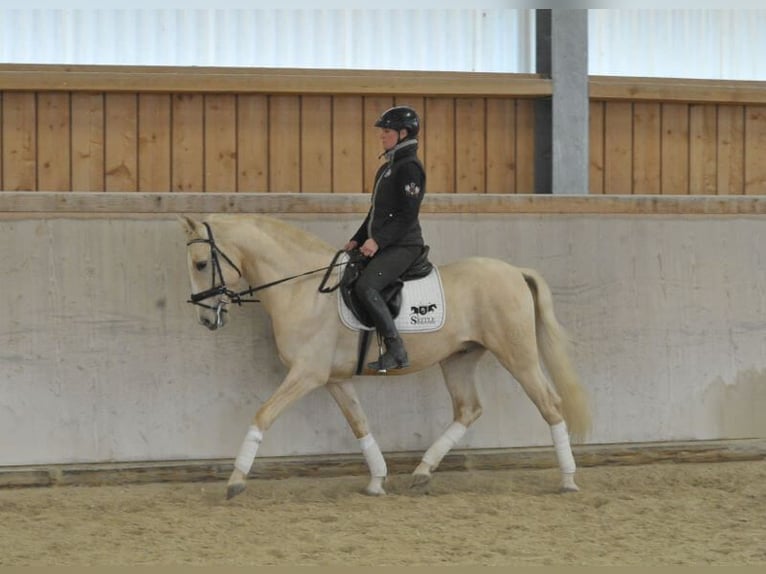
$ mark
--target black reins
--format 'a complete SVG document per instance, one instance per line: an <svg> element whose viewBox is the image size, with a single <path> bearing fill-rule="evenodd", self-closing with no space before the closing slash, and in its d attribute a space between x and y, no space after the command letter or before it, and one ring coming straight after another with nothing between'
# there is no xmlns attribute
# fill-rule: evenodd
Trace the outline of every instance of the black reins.
<svg viewBox="0 0 766 574"><path fill-rule="evenodd" d="M196 243L207 243L211 250L212 275L210 289L191 294L190 298L187 302L209 309L214 310L218 313L227 312L222 307L222 301L215 307L201 302L211 297L225 295L231 303L239 305L243 303L260 302L260 299L249 299L243 298L250 296L259 291L285 282L324 271L325 273L318 290L324 293L332 292L339 287L339 283L328 288L326 284L332 269L343 264L343 262L336 262L344 250L337 251L330 264L330 265L255 286L251 286L241 291L233 291L227 287L222 272L220 259L222 259L238 273L239 277L243 277L241 270L215 243L211 229L207 222L203 222L207 230L208 239L199 238L188 241L187 246Z"/></svg>

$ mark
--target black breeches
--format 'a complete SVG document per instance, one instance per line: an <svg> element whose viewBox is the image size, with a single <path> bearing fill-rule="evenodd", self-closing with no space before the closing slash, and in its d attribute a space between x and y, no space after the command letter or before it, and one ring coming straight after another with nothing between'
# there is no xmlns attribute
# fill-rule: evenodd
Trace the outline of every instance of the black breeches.
<svg viewBox="0 0 766 574"><path fill-rule="evenodd" d="M412 264L422 251L422 246L391 246L380 251L369 261L356 283L354 289L357 295L364 299L364 294L370 289L379 292L399 278Z"/></svg>

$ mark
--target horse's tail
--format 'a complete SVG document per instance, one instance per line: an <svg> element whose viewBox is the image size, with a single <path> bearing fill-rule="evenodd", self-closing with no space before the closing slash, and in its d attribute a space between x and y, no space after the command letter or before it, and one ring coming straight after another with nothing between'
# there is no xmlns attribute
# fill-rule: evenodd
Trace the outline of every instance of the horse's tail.
<svg viewBox="0 0 766 574"><path fill-rule="evenodd" d="M536 334L538 346L545 366L562 401L562 411L569 430L575 442L583 441L590 429L591 420L586 393L570 360L570 339L554 314L552 294L547 283L539 273L531 269L522 269L522 274L532 293L535 302Z"/></svg>

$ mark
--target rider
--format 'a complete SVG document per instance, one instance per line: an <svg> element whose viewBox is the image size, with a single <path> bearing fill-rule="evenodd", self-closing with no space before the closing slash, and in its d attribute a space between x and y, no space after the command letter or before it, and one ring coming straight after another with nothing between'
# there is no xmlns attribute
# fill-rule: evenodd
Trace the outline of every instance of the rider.
<svg viewBox="0 0 766 574"><path fill-rule="evenodd" d="M403 368L409 366L407 353L387 305L380 292L400 277L422 252L424 241L419 220L420 206L425 193L425 171L417 155L420 120L415 110L407 106L396 106L385 111L374 124L380 131L380 140L384 151L381 155L386 160L376 173L369 212L361 226L343 248L348 251L358 248L364 256L370 258L354 287L355 293L364 306L385 344L386 350L377 361L368 364L369 368L378 371Z"/></svg>

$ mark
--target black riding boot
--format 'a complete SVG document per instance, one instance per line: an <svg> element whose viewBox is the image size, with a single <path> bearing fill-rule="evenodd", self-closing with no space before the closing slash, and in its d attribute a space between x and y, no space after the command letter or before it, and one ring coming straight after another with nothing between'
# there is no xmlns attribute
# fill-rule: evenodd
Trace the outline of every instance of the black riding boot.
<svg viewBox="0 0 766 574"><path fill-rule="evenodd" d="M360 294L371 318L379 334L383 337L386 348L386 352L381 355L379 360L368 364L369 368L376 371L384 371L409 367L409 362L407 353L386 303L382 298L377 290L371 288Z"/></svg>

